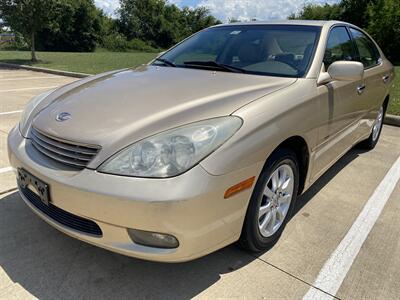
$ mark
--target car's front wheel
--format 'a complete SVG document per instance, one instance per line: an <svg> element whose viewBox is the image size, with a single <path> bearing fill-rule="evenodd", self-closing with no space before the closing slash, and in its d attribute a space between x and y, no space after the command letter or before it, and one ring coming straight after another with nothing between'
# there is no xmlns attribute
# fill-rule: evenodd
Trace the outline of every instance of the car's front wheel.
<svg viewBox="0 0 400 300"><path fill-rule="evenodd" d="M267 249L275 243L281 234L293 211L298 191L299 179L299 170L297 158L295 153L288 149L278 149L268 160L257 182L248 207L239 244L245 248L254 251L261 251Z"/></svg>

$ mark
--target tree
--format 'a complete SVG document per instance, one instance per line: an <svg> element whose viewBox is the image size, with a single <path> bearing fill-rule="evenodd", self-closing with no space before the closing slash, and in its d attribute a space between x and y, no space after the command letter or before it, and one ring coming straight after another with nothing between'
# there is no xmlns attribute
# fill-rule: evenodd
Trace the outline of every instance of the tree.
<svg viewBox="0 0 400 300"><path fill-rule="evenodd" d="M210 14L210 10L204 7L198 7L194 9L189 8L185 7L182 12L185 18L186 24L190 32L190 34L192 34L199 31L203 29L214 25L221 24L221 22L211 15Z"/></svg>
<svg viewBox="0 0 400 300"><path fill-rule="evenodd" d="M385 53L392 61L396 62L400 61L400 30L400 0L342 0L339 4L329 5L327 4L323 6L319 5L306 5L300 13L289 16L290 19L303 19L326 20L336 19L348 22L358 26L368 31L381 47Z"/></svg>
<svg viewBox="0 0 400 300"><path fill-rule="evenodd" d="M168 48L172 45L175 44L185 37L190 34L190 30L186 27L184 16L179 8L175 5L166 5L164 8L163 14L160 20L160 26L158 36L153 40L153 44L163 48Z"/></svg>
<svg viewBox="0 0 400 300"><path fill-rule="evenodd" d="M289 16L289 19L316 20L342 20L342 7L338 4L328 5L330 4L321 5L313 4L309 4L304 6L302 10L297 14L293 14Z"/></svg>
<svg viewBox="0 0 400 300"><path fill-rule="evenodd" d="M373 0L344 0L339 4L342 8L342 13L341 18L345 21L356 25L362 28L367 28L369 21L369 16L367 10L369 5L377 1Z"/></svg>
<svg viewBox="0 0 400 300"><path fill-rule="evenodd" d="M107 18L99 9L95 7L93 0L65 0L61 1L56 1L53 8L54 13L51 22L53 26L44 28L37 33L37 47L42 50L61 51L76 51L83 52L94 51L97 43L102 37L107 20Z"/></svg>
<svg viewBox="0 0 400 300"><path fill-rule="evenodd" d="M390 59L394 62L400 62L400 2L397 0L378 0L368 6L368 16L369 22L367 30L374 38L388 57Z"/></svg>
<svg viewBox="0 0 400 300"><path fill-rule="evenodd" d="M303 7L302 11L297 14L291 14L288 19L297 19L320 20L338 20L348 22L356 25L362 28L367 28L369 23L368 6L374 4L379 0L343 0L339 3L330 5L328 4L323 5L313 4L309 4Z"/></svg>
<svg viewBox="0 0 400 300"><path fill-rule="evenodd" d="M37 61L35 50L35 38L37 32L51 26L51 20L53 12L54 0L0 0L0 16L3 20L6 26L10 26L13 31L20 32L29 43L31 48L31 59L33 63Z"/></svg>
<svg viewBox="0 0 400 300"><path fill-rule="evenodd" d="M156 47L168 48L186 37L204 28L220 23L217 19L210 15L208 10L204 7L200 7L193 9L186 7L180 10L175 4L169 4L164 0L120 0L119 21L120 32L126 36L128 40L139 39L149 43Z"/></svg>
<svg viewBox="0 0 400 300"><path fill-rule="evenodd" d="M129 39L139 38L140 39L149 41L153 41L157 40L157 35L160 30L162 17L164 12L165 2L164 0L120 0L119 18L121 30L126 36Z"/></svg>
<svg viewBox="0 0 400 300"><path fill-rule="evenodd" d="M0 33L2 33L6 31L4 27L5 27L3 21L1 19L1 12L0 15Z"/></svg>

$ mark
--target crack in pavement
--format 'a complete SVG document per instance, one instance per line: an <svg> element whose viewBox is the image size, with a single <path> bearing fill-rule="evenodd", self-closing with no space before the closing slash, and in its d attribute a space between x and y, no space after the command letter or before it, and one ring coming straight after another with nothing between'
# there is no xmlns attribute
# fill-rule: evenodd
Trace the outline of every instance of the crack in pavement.
<svg viewBox="0 0 400 300"><path fill-rule="evenodd" d="M342 299L327 292L321 289L306 281L295 275L294 275L275 265L270 263L267 261L261 258L251 254L248 254L251 256L268 265L274 268L279 271L280 271L293 278L313 288L322 292L328 296L333 298L335 299L342 300Z"/></svg>

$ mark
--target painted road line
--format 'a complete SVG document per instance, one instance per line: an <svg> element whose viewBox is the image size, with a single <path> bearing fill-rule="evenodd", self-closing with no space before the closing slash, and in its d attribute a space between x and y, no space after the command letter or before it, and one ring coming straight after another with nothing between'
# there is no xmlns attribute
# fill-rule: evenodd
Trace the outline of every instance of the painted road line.
<svg viewBox="0 0 400 300"><path fill-rule="evenodd" d="M333 299L340 288L345 278L360 250L362 246L380 215L386 203L390 197L400 178L400 157L399 157L387 173L365 205L363 209L350 229L339 245L326 262L317 277L312 287L303 298L303 300L320 299Z"/></svg>
<svg viewBox="0 0 400 300"><path fill-rule="evenodd" d="M0 112L0 115L6 115L20 113L23 111L21 110L15 110L17 111L2 112Z"/></svg>
<svg viewBox="0 0 400 300"><path fill-rule="evenodd" d="M59 76L42 76L40 77L23 77L11 78L1 79L0 77L0 82L6 81L10 81L27 80L44 79L61 79L65 77Z"/></svg>
<svg viewBox="0 0 400 300"><path fill-rule="evenodd" d="M46 87L34 87L30 88L14 89L4 90L0 90L0 94L2 92L8 92L21 91L30 90L47 89L56 88L60 86L48 86Z"/></svg>
<svg viewBox="0 0 400 300"><path fill-rule="evenodd" d="M11 167L6 167L4 168L0 168L0 174L1 174L13 171L13 168Z"/></svg>

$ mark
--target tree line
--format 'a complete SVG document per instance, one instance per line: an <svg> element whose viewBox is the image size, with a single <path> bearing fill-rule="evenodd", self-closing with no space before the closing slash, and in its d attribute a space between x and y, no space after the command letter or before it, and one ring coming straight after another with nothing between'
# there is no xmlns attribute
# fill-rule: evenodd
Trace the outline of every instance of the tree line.
<svg viewBox="0 0 400 300"><path fill-rule="evenodd" d="M93 0L0 0L0 19L3 23L1 27L9 27L16 35L16 42L10 47L21 48L30 48L32 56L32 61L37 61L35 50L50 51L65 51L88 52L94 51L98 46L115 51L137 50L150 52L168 48L188 36L204 28L217 24L222 23L212 16L205 7L190 8L186 7L182 9L164 0L120 0L120 8L116 13L116 18L108 17L103 11L96 7Z"/></svg>
<svg viewBox="0 0 400 300"><path fill-rule="evenodd" d="M12 47L19 49L31 48L32 60L36 60L35 50L90 52L100 47L115 51L135 50L153 52L170 47L190 35L204 28L220 23L205 7L189 8L180 8L166 0L120 0L120 8L116 13L115 18L111 18L95 6L94 0L0 0L0 20L3 26L10 28L17 35ZM369 32L375 39L388 57L395 62L400 62L400 0L343 0L336 4L330 4L321 5L311 4L307 5L297 14L292 14L289 19L334 20L340 20L355 24ZM231 18L231 22L237 21Z"/></svg>
<svg viewBox="0 0 400 300"><path fill-rule="evenodd" d="M322 5L308 4L297 14L293 14L288 18L293 19L322 20L338 20L348 22L354 24L367 31L377 42L387 57L396 63L400 62L400 0L343 0L336 4L328 4Z"/></svg>

